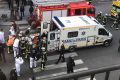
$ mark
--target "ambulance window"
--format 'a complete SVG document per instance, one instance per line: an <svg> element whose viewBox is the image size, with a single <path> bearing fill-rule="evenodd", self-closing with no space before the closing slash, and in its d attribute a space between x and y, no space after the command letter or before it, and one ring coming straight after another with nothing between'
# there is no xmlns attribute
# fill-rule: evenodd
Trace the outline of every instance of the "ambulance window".
<svg viewBox="0 0 120 80"><path fill-rule="evenodd" d="M54 40L55 38L55 33L51 33L50 36L50 40Z"/></svg>
<svg viewBox="0 0 120 80"><path fill-rule="evenodd" d="M81 9L75 9L75 15L81 15Z"/></svg>
<svg viewBox="0 0 120 80"><path fill-rule="evenodd" d="M99 33L97 34L102 35L108 35L108 34L106 30L101 28L100 30L99 28Z"/></svg>
<svg viewBox="0 0 120 80"><path fill-rule="evenodd" d="M45 21L43 24L43 29L47 29L48 25L47 21L46 23Z"/></svg>
<svg viewBox="0 0 120 80"><path fill-rule="evenodd" d="M75 32L68 32L68 38L77 37L78 35L78 31L73 31Z"/></svg>

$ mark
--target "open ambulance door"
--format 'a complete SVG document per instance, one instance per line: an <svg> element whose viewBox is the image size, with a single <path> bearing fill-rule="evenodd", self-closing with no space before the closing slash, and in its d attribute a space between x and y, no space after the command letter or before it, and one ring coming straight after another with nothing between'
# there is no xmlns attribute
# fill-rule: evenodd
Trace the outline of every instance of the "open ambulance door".
<svg viewBox="0 0 120 80"><path fill-rule="evenodd" d="M49 32L50 30L50 22L41 22L41 34L43 34L43 32Z"/></svg>
<svg viewBox="0 0 120 80"><path fill-rule="evenodd" d="M52 51L59 50L59 46L60 38L60 32L58 31L51 31L53 32L48 32L48 40L47 49L48 51Z"/></svg>

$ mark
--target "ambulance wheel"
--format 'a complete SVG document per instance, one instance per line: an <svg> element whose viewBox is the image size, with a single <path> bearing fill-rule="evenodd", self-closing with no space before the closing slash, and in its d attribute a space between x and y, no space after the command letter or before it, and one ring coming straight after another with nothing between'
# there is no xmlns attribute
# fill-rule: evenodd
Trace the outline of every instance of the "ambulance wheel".
<svg viewBox="0 0 120 80"><path fill-rule="evenodd" d="M75 47L74 46L70 46L72 47L69 47L69 51L71 52L75 51Z"/></svg>
<svg viewBox="0 0 120 80"><path fill-rule="evenodd" d="M110 46L110 41L105 41L103 45L106 47Z"/></svg>

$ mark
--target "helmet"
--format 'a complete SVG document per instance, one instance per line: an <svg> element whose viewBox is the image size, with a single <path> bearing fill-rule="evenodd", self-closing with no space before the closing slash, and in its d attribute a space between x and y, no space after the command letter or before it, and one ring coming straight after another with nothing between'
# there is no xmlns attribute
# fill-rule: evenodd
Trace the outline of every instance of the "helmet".
<svg viewBox="0 0 120 80"><path fill-rule="evenodd" d="M105 15L106 16L108 16L107 12Z"/></svg>
<svg viewBox="0 0 120 80"><path fill-rule="evenodd" d="M45 51L45 47L40 48L43 50L41 51Z"/></svg>

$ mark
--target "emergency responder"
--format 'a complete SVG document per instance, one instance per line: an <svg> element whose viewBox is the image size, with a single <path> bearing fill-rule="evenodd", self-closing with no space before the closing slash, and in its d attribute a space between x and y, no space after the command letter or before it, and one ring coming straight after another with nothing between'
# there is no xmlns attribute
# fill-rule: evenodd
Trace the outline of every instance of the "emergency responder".
<svg viewBox="0 0 120 80"><path fill-rule="evenodd" d="M74 59L70 56L67 60L66 64L67 68L67 73L73 73L73 71L74 73L73 68L75 65Z"/></svg>
<svg viewBox="0 0 120 80"><path fill-rule="evenodd" d="M88 0L90 6L92 4L92 0Z"/></svg>
<svg viewBox="0 0 120 80"><path fill-rule="evenodd" d="M108 14L105 14L105 16L103 16L103 25L106 26Z"/></svg>
<svg viewBox="0 0 120 80"><path fill-rule="evenodd" d="M32 44L32 39L29 34L28 36L26 36L27 45L26 43L27 47L26 45L26 54L27 54L26 58L28 58L30 54L30 50L32 46L33 42Z"/></svg>
<svg viewBox="0 0 120 80"><path fill-rule="evenodd" d="M20 41L18 36L17 35L14 41L13 45L14 57L17 57L15 56L19 54L19 41Z"/></svg>
<svg viewBox="0 0 120 80"><path fill-rule="evenodd" d="M21 37L19 46L20 50L20 53L25 59L27 55L26 50L27 42L24 35L21 36L23 37Z"/></svg>
<svg viewBox="0 0 120 80"><path fill-rule="evenodd" d="M102 16L103 18L102 13L101 11L97 14L96 18L98 21L98 22L102 23Z"/></svg>
<svg viewBox="0 0 120 80"><path fill-rule="evenodd" d="M37 65L36 60L38 59L36 57L37 53L37 49L35 44L33 44L32 48L31 46L30 57L30 68L36 67Z"/></svg>
<svg viewBox="0 0 120 80"><path fill-rule="evenodd" d="M115 28L117 31L119 29L119 25L118 27L119 23L119 18L117 14L116 17L111 27Z"/></svg>
<svg viewBox="0 0 120 80"><path fill-rule="evenodd" d="M15 59L15 69L16 67L17 76L20 76L20 66L24 63L24 59L23 61L22 57L19 56L21 55L17 55Z"/></svg>
<svg viewBox="0 0 120 80"><path fill-rule="evenodd" d="M62 58L62 62L65 62L65 56L64 58L65 48L63 43L61 46L61 48L59 58L57 62L55 63L58 64L58 63Z"/></svg>
<svg viewBox="0 0 120 80"><path fill-rule="evenodd" d="M7 79L5 75L1 69L0 70L0 80L7 80Z"/></svg>
<svg viewBox="0 0 120 80"><path fill-rule="evenodd" d="M44 70L47 59L47 52L45 51L45 47L42 47L41 60L41 69Z"/></svg>
<svg viewBox="0 0 120 80"><path fill-rule="evenodd" d="M9 38L7 42L8 52L9 53L13 53L13 45L15 38L15 36L9 36Z"/></svg>
<svg viewBox="0 0 120 80"><path fill-rule="evenodd" d="M18 80L17 73L16 74L16 69L14 67L10 72L10 76L9 80Z"/></svg>
<svg viewBox="0 0 120 80"><path fill-rule="evenodd" d="M43 37L42 42L42 47L45 47L45 50L47 50L47 38L45 37Z"/></svg>

